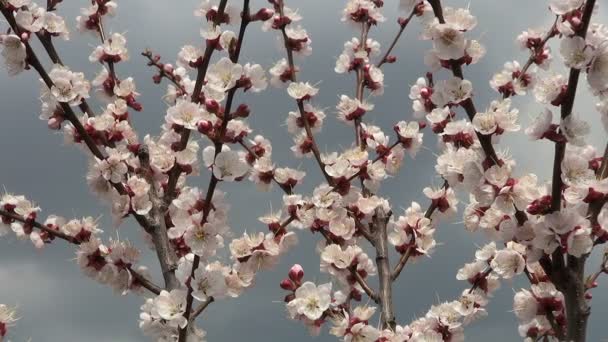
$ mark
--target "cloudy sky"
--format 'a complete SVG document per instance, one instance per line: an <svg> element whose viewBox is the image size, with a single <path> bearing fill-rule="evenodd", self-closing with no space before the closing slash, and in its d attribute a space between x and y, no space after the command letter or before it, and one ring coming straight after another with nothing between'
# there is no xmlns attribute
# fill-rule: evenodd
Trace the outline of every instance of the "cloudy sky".
<svg viewBox="0 0 608 342"><path fill-rule="evenodd" d="M59 241L40 251L28 243L10 237L0 240L0 303L18 306L21 319L9 337L14 341L145 341L138 328L137 321L142 298L132 295L122 297L82 275L75 264L73 248ZM62 136L48 130L44 122L39 121L38 77L32 71L10 79L3 71L0 75L0 148L0 184L9 192L26 195L44 209L41 216L56 214L68 217L92 216L101 218L106 236L120 236L141 245L141 236L135 223L127 220L120 228L112 227L108 208L101 205L87 189L84 177L87 157L73 146L64 146ZM138 53L148 47L161 54L164 60L173 60L183 44L200 44L199 30L201 23L191 14L199 1L131 0L120 2L118 16L105 24L108 31L126 33L132 58L117 67L120 77L135 77L145 110L132 115L134 124L140 134L158 134L166 108L161 99L165 88L151 83L152 72ZM265 340L316 341L335 341L325 330L319 337L310 337L303 326L286 318L279 282L293 263L303 264L308 278L324 282L328 276L319 273L318 258L314 248L318 237L299 231L300 242L273 271L260 274L255 287L236 300L227 300L212 304L199 321L211 341ZM288 1L289 7L298 7L304 18L302 23L312 37L313 55L301 62L301 79L319 84L321 91L315 103L331 115L318 140L323 151L334 151L352 144L352 130L336 122L332 115L339 95L354 93L353 77L334 74L333 67L344 41L358 34L340 22L340 11L345 1L333 0ZM472 0L466 1L446 0L445 6L469 6L480 22L473 35L487 47L489 54L478 64L465 70L465 75L474 83L476 106L484 109L497 95L488 87L488 79L508 60L524 61L527 57L513 44L517 34L529 27L548 28L553 20L545 0ZM425 313L431 304L456 298L466 284L455 280L456 269L472 258L476 247L485 243L484 237L465 232L458 215L454 223L442 224L435 237L441 244L431 258L407 267L394 287L397 320L403 325ZM426 71L422 56L429 43L416 40L421 27L414 20L395 51L400 62L385 67L387 89L383 98L373 99L377 108L364 119L388 130L397 121L411 118L411 104L407 97L410 85ZM320 180L319 173L312 163L293 158L288 148L291 140L283 124L288 111L294 110L294 104L283 91L271 89L261 94L239 96L238 100L249 104L252 109L250 126L273 141L275 163L308 171L304 188L310 189ZM441 184L433 172L435 138L427 134L424 148L415 161L407 160L399 176L386 182L382 194L391 199L396 212L414 202L428 203L422 194L424 186ZM514 291L526 285L522 280L504 283L488 307L490 316L465 329L469 341L518 341L516 318L510 311ZM265 229L255 218L280 205L280 192L258 193L250 183L222 185L232 205L230 224L235 235ZM546 142L530 144L523 134L512 134L499 145L516 157L519 172L533 172L546 181L551 169L552 145ZM259 63L268 68L283 55L274 32L264 33L256 23L248 31L242 61ZM94 38L73 32L70 42L58 42L58 48L64 60L73 70L82 71L91 79L98 70L87 58L96 42ZM606 340L608 333L601 327L608 312L608 279L595 290L589 336L590 341ZM606 140L585 85L582 81L574 110L593 124L591 142L601 149ZM372 30L371 37L386 46L396 32L397 0L386 0L387 22ZM542 109L527 97L516 100L524 125ZM80 8L89 2L82 0L60 4L60 12L72 26ZM153 269L158 268L153 252L145 251L142 263ZM190 178L190 183L205 188L208 175ZM606 22L608 12L602 7L594 17L596 21ZM266 1L254 0L253 9L266 5ZM0 31L8 25L0 20Z"/></svg>

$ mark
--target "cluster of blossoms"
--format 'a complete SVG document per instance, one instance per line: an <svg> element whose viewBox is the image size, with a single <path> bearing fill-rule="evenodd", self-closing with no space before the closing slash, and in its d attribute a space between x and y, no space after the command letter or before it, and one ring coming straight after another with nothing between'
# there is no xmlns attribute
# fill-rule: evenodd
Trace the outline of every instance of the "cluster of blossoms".
<svg viewBox="0 0 608 342"><path fill-rule="evenodd" d="M104 245L95 218L67 220L51 214L42 224L36 220L40 209L25 197L6 194L0 198L0 236L12 231L40 248L58 238L77 245L76 261L86 275L121 292L150 290L154 295L141 306L140 329L156 341L204 341L206 333L191 323L214 300L237 297L253 285L257 271L270 269L297 240L295 229L306 230L324 237L318 245L321 272L333 280L323 284L305 281L302 266L294 265L279 286L288 292L284 299L289 317L302 322L316 335L325 323L331 323L330 333L347 342L463 341L465 326L486 315L485 307L502 280L525 274L532 287L515 293L514 312L520 321L519 332L524 339L559 338L568 321L563 283L550 272L566 259L584 262L594 246L608 241L608 210L602 208L608 198L608 182L601 169L607 160L585 141L590 125L571 113L574 89L565 76L553 73L540 76L538 69L548 70L553 57L546 41L559 37L561 58L571 73L585 72L604 125L608 129L608 28L588 21L593 9L584 0L549 0L550 10L557 18L550 30L527 30L517 37L518 46L531 53L526 64L510 61L491 79L490 86L502 96L479 113L475 106L473 84L463 77L462 67L477 63L485 54L485 48L466 34L477 26L477 20L467 8L441 8L436 0L401 0L399 8L410 16L399 18L399 33L384 55L380 44L369 36L371 28L385 21L382 0L348 0L341 19L361 33L347 41L335 63L335 73L356 75L355 94L341 94L335 112L337 119L354 128L355 143L339 152L321 153L315 139L328 115L316 103L320 90L315 83L300 81L295 58L311 54L311 39L301 24L302 17L281 0L268 0L272 6L254 12L209 0L204 0L194 14L207 22L200 32L205 46L184 45L172 66L147 50L142 54L156 71L153 82L170 81L164 99L168 106L160 135L139 137L131 125L130 111L143 111L133 77L119 78L118 67L130 58L124 34L105 34L102 20L114 14L118 4L107 0L94 0L77 19L78 30L101 38L88 59L102 67L93 81L63 65L51 46L53 37L69 37L66 25L50 1L46 10L28 0L0 0L1 13L10 20L11 30L0 36L3 59L11 76L32 67L41 73L41 117L52 130L63 130L67 142L77 144L91 152L87 180L93 192L110 205L115 224L132 215L145 231L145 239L153 246L160 260L166 287L151 285L145 266L136 266L140 252L127 241L111 240ZM440 222L456 215L460 192L470 194L464 213L464 225L468 231L483 231L491 241L475 253L475 260L459 270L455 278L470 283L458 300L438 304L408 325L398 325L392 311L391 287L406 263L430 256L437 245L435 234ZM395 122L393 139L379 127L362 121L376 108L372 101L385 93L383 65L397 60L390 54L403 30L414 16L421 22L421 39L431 41L433 47L424 57L430 72L416 80L409 92L414 120ZM306 175L303 171L274 165L272 143L262 135L254 135L246 120L252 111L246 103L236 104L237 92L263 92L269 84L283 88L297 108L287 114L286 126L293 139L293 156L314 159L325 179L308 196L294 192ZM546 108L524 132L533 140L547 139L556 144L559 176L552 184L541 184L533 173L517 175L515 161L507 154L494 151L501 135L522 130L511 97L529 92L543 105L561 107L561 122L554 124L552 111ZM436 170L444 185L422 190L430 203L426 211L415 201L398 217L387 199L378 194L383 181L399 172L407 153L412 159L420 151L426 126L438 137ZM217 188L223 183L247 180L265 192L275 183L283 190L282 209L259 218L269 232L244 233L228 242L230 236L228 195ZM266 72L260 64L239 62L245 27L259 20L264 31L276 31L286 54ZM54 63L47 74L28 43L33 36L39 37ZM201 164L211 177L207 189L187 186L187 176L200 174ZM0 305L0 341L14 320L14 312ZM369 324L378 309L372 305L352 305L366 297L380 306L380 326ZM104 104L102 113L96 114L87 103L92 91ZM452 71L453 76L437 81L433 75L443 68ZM393 266L389 261L389 244L400 261ZM587 300L590 284L576 290ZM369 283L377 274L380 283L377 291ZM469 120L456 118L459 110L466 112ZM223 55L211 61L215 51Z"/></svg>
<svg viewBox="0 0 608 342"><path fill-rule="evenodd" d="M147 275L147 269L143 266L136 266L139 258L139 251L132 246L128 241L111 240L107 246L103 244L100 238L102 231L98 228L96 220L91 217L69 220L52 214L39 224L37 218L40 208L23 196L4 194L0 199L0 237L12 231L18 239L29 239L36 248L41 248L59 238L67 241L78 246L76 253L76 262L85 275L101 283L109 286L119 293L125 294L130 291L141 293L143 288L139 278L133 276L133 270L137 271L139 276Z"/></svg>
<svg viewBox="0 0 608 342"><path fill-rule="evenodd" d="M37 4L27 0L6 0L4 6L9 10L15 10L14 19L16 24L21 30L17 33L0 35L0 44L3 48L2 53L9 75L15 75L23 71L28 67L26 49L23 43L28 41L32 35L39 35L45 37L61 37L67 41L69 38L69 32L66 24L62 17L51 11L48 11L43 7L38 6Z"/></svg>
<svg viewBox="0 0 608 342"><path fill-rule="evenodd" d="M525 132L534 139L548 139L554 142L567 143L565 156L561 164L564 202L557 212L551 209L550 184L540 184L534 174L515 176L515 161L505 154L496 154L492 146L502 134L519 131L518 110L512 107L511 96L524 94L531 88L538 103L558 106L562 105L568 86L565 77L554 74L538 78L536 66L547 70L553 57L545 42L559 35L561 39L560 51L566 67L588 72L589 85L602 101L606 86L602 84L601 43L606 41L605 28L592 23L586 40L576 35L584 9L582 1L553 1L550 8L558 17L555 25L545 34L530 30L517 37L521 47L530 50L530 61L523 67L516 61L507 63L504 70L494 76L490 85L504 97L492 102L485 112L471 112L473 91L471 82L456 76L436 83L431 74L419 79L410 91L415 118L426 118L439 140L438 145L442 152L437 159L436 171L446 181L442 188L426 188L424 192L431 200L431 209L425 213L415 201L404 215L390 220L388 240L406 260L429 254L436 244L433 236L438 219L454 213L458 202L455 191L470 193L469 203L464 212L465 227L470 231L483 230L492 241L476 253L476 261L467 265L458 272L457 278L471 284L459 300L435 306L422 318L404 327L397 326L389 333L366 324L374 312L373 308L359 307L351 311L347 301L359 299L364 290L360 287L375 268L365 269L364 262L370 259L357 244L348 240L369 234L365 214L375 215L379 206L370 208L366 214L358 205L354 211L354 223L342 216L340 229L333 228L331 220L323 231L323 218L317 214L310 229L323 232L327 245L321 249L321 271L329 273L343 286L333 293L331 283L317 286L291 274L280 286L292 293L285 298L291 318L302 320L315 333L327 319L338 322L331 332L345 340L375 341L385 339L397 341L423 340L454 341L463 339L463 326L486 314L484 307L503 279L510 279L525 272L533 283L532 292L524 290L516 295L515 312L522 322L519 330L523 337L559 336L555 324L565 329L565 313L561 294L550 281L541 266L554 252L578 258L588 255L594 245L606 241L605 224L592 225L587 216L590 204L604 202L608 195L605 179L595 177L602 159L595 149L584 142L589 126L572 114L558 125L552 123L550 110L546 110ZM464 34L475 27L476 19L465 9L445 9L443 18L439 21L426 1L402 1L402 7L421 17L424 29L421 38L433 41L433 48L424 60L432 71L457 68L477 62L486 52L479 42L467 39ZM320 155L330 184L315 191L324 194L324 207L333 209L346 204L347 213L352 213L350 180L360 177L360 168L352 161L353 151L349 150L346 158ZM370 60L379 54L381 44L366 36L363 44L357 37L347 41L335 67L337 73L356 72L361 86L375 96L382 93L370 75L382 73ZM420 146L417 134L423 123L400 123L394 127L402 144L397 148L390 148L387 138L378 127L360 124L360 137L364 148L373 148L378 153L400 153L413 145ZM358 27L383 21L379 4L373 1L349 1L343 19ZM337 118L356 127L363 116L374 108L373 103L341 94ZM290 85L290 94L296 101L307 104L319 90L307 83ZM367 194L360 195L367 204L374 199L381 178L362 179ZM296 149L302 154L314 152L309 132L298 135L303 146ZM309 122L310 132L319 131L324 114ZM457 107L462 107L472 121L455 119ZM522 293L535 293L529 296L533 301L522 303ZM520 315L520 306L539 305ZM606 124L603 103L597 105ZM405 137L409 127L417 138ZM318 210L318 203L303 207ZM504 245L505 249L497 249L497 243ZM355 227L344 231L345 224ZM391 170L386 164L384 172Z"/></svg>

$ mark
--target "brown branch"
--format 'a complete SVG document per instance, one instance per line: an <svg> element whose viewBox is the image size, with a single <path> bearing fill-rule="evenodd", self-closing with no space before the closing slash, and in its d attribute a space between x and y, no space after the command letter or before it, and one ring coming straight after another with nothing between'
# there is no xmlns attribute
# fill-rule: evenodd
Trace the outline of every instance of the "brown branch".
<svg viewBox="0 0 608 342"><path fill-rule="evenodd" d="M535 61L536 54L538 51L542 52L547 43L550 39L556 35L557 31L557 25L559 18L557 15L553 24L547 32L537 47L532 52L530 56L521 70L521 74L517 77L517 81L521 81L521 80L525 75L527 71Z"/></svg>
<svg viewBox="0 0 608 342"><path fill-rule="evenodd" d="M59 102L65 117L74 127L78 134L83 140L90 151L95 157L101 160L107 159L105 155L95 143L82 124L74 112L69 104L63 102ZM27 61L38 73L48 88L51 89L54 85L50 77L38 59L34 51L28 42L25 42L27 57ZM143 229L148 233L154 229L146 217L133 212L132 214ZM0 11L5 17L15 32L19 34L19 30L12 12L0 7ZM128 194L123 184L124 183L109 183L117 190L119 194L123 195Z"/></svg>
<svg viewBox="0 0 608 342"><path fill-rule="evenodd" d="M44 33L38 32L36 34L41 44L47 53L52 62L59 65L64 65L52 41L52 36L47 32ZM82 99L82 102L78 105L82 112L85 113L90 117L96 116L96 114L90 107L86 99Z"/></svg>
<svg viewBox="0 0 608 342"><path fill-rule="evenodd" d="M406 251L402 254L398 263L393 270L391 275L391 279L394 283L399 276L401 272L409 260L414 246L409 246ZM425 212L424 217L430 220L434 212L438 206L437 202L434 201L433 200ZM446 190L449 188L449 184L446 179L443 184L442 188Z"/></svg>
<svg viewBox="0 0 608 342"><path fill-rule="evenodd" d="M349 267L348 270L350 271L351 275L355 280L361 287L371 300L372 299L375 303L380 304L380 299L379 295L375 292L367 282L357 271L356 266L354 267ZM323 235L327 244L334 244L334 242L328 233L324 230L320 230L321 235Z"/></svg>
<svg viewBox="0 0 608 342"><path fill-rule="evenodd" d="M389 216L388 217L382 208L376 210L373 220L375 238L376 264L378 269L379 285L379 296L381 308L381 320L382 328L394 330L396 326L395 316L393 311L392 288L392 275L389 258L388 249L387 224Z"/></svg>
<svg viewBox="0 0 608 342"><path fill-rule="evenodd" d="M0 209L0 217L7 217L12 220L20 222L25 224L29 224L36 228L49 234L54 237L61 239L73 244L78 245L80 244L80 241L69 235L63 233L59 231L54 230L36 221L28 220L20 215L13 213Z"/></svg>
<svg viewBox="0 0 608 342"><path fill-rule="evenodd" d="M153 52L149 49L146 49L140 54L148 59L148 66L152 66L156 67L159 71L159 75L167 79L175 85L179 89L182 94L187 94L187 90L186 90L184 85L180 82L181 80L176 77L173 73L168 73L164 71L163 64L159 63L153 56Z"/></svg>
<svg viewBox="0 0 608 342"><path fill-rule="evenodd" d="M313 134L304 109L304 104L302 100L296 100L300 116L304 124L305 131L308 138L311 142L311 149L314 157L321 170L324 177L329 185L334 185L334 180L326 173L325 166L321 158L321 154ZM284 25L280 30L281 30L283 41L287 56L288 64L291 71L290 76L290 81L295 82L297 81L295 64L294 61L293 52L289 45L288 38L285 27ZM284 17L284 5L283 1L279 1L279 5L275 5L278 9L280 15Z"/></svg>
<svg viewBox="0 0 608 342"><path fill-rule="evenodd" d="M476 131L477 136L488 162L492 165L499 163L499 159L492 144L491 135L483 135ZM461 105L467 114L471 122L477 113L475 105L471 97L461 103ZM435 15L441 24L445 24L441 2L440 0L428 0L432 7ZM464 79L462 68L458 61L454 60L449 60L450 68L454 76L459 78Z"/></svg>
<svg viewBox="0 0 608 342"><path fill-rule="evenodd" d="M127 269L130 273L137 281L143 287L147 289L151 292L157 295L160 295L162 288L161 288L145 277L141 274L134 270L131 266L127 266Z"/></svg>
<svg viewBox="0 0 608 342"><path fill-rule="evenodd" d="M197 76L193 92L191 96L191 101L197 103L201 103L201 94L204 81L215 47L211 44L207 44L202 60L202 64L197 67ZM176 163L173 168L169 171L169 178L163 201L163 209L166 210L171 202L176 196L176 188L179 177L182 173L182 169ZM186 148L190 137L190 130L184 129L180 132L181 136L180 141L175 151L180 151ZM227 4L227 0L221 0L215 18L214 25L219 25ZM242 18L241 25L247 25L248 21L246 18ZM180 342L184 341L180 335Z"/></svg>
<svg viewBox="0 0 608 342"><path fill-rule="evenodd" d="M167 227L164 218L164 212L160 209L159 196L155 187L154 173L150 165L150 158L148 146L142 143L137 152L141 170L140 174L150 185L150 196L152 199L152 207L150 211L150 217L153 222L155 229L150 232L157 256L160 265L166 288L171 289L176 288L179 284L174 272L176 268L176 255L167 234Z"/></svg>
<svg viewBox="0 0 608 342"><path fill-rule="evenodd" d="M414 8L403 24L400 24L400 28L398 32L392 41L388 49L383 56L376 66L380 69L388 60L388 58L395 47L401 36L404 31L415 14L417 10L418 9Z"/></svg>
<svg viewBox="0 0 608 342"><path fill-rule="evenodd" d="M218 139L215 142L215 152L216 156L221 150L223 145L223 141L230 115L231 105L237 88L236 86L228 92L223 119ZM219 180L211 172L211 177L207 191L204 204L202 222L206 222L208 216L211 210L211 205L214 193ZM246 28L250 21L249 10L249 0L244 0L241 22L239 32L238 45L242 45ZM208 59L203 71L200 67L192 98L194 102L199 100L197 98L200 93L209 61ZM187 293L186 307L184 317L187 321L190 317L194 298L192 297L193 288L189 285ZM215 24L219 25L219 20L223 15L228 0L222 0L219 6ZM186 342L190 328L186 327L179 330L179 335L178 342ZM200 257L195 255L193 261L190 277L192 279L200 263ZM233 63L237 62L241 52L240 47L235 50L239 53L232 54L230 58ZM206 56L210 46L207 45ZM186 144L189 132L185 137ZM182 135L182 143L184 140L184 135ZM168 205L167 200L164 205Z"/></svg>
<svg viewBox="0 0 608 342"><path fill-rule="evenodd" d="M410 247L402 254L398 263L395 267L391 274L391 280L394 282L399 276L404 267L408 261L410 257L412 251L412 247Z"/></svg>
<svg viewBox="0 0 608 342"><path fill-rule="evenodd" d="M276 178L274 174L274 170L273 169L272 179L286 194L291 195L292 193L292 189L290 186L280 183ZM260 159L242 139L237 142L245 149L245 150L257 160Z"/></svg>
<svg viewBox="0 0 608 342"><path fill-rule="evenodd" d="M567 265L564 264L562 253L558 249L553 254L553 269L557 281L555 285L564 295L566 304L567 332L567 339L576 342L585 341L586 337L587 323L590 312L590 308L585 297L585 290L584 269L587 256L582 256L578 258L571 256L567 256ZM566 142L556 142L553 167L551 211L559 211L561 207L561 201L563 186L563 182L561 178L562 170L561 165L565 155L566 147ZM562 123L572 114L580 74L580 70L571 68L567 88L561 107L561 119ZM577 30L575 35L585 39L596 0L586 0L581 21L581 25Z"/></svg>
<svg viewBox="0 0 608 342"><path fill-rule="evenodd" d="M50 228L43 224L39 222L34 220L30 220L26 219L20 215L13 213L0 209L0 217L6 217L19 222L30 225L56 238L58 238L68 242L74 245L80 245L81 241L71 236L56 230ZM161 291L160 287L156 285L141 274L131 268L131 266L126 267L133 276L143 287L147 289L153 293L158 295Z"/></svg>
<svg viewBox="0 0 608 342"><path fill-rule="evenodd" d="M209 297L207 300L193 311L190 318L190 322L194 322L199 315L212 303L214 302L214 297Z"/></svg>

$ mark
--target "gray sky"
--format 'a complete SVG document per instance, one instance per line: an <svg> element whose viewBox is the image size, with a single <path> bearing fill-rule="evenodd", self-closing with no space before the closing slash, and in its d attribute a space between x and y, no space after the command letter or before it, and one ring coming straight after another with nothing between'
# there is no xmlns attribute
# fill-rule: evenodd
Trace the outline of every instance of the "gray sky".
<svg viewBox="0 0 608 342"><path fill-rule="evenodd" d="M82 276L73 259L75 249L59 241L38 252L31 244L11 237L0 240L0 303L18 306L21 319L9 337L14 341L131 341L145 341L137 326L139 308L144 300L134 295L116 296L110 289ZM42 207L41 218L53 213L67 217L101 216L107 238L116 234L141 244L140 234L135 223L127 220L119 229L112 227L108 208L101 206L87 188L84 176L87 158L73 146L63 146L63 137L48 130L45 123L39 120L38 78L32 71L11 79L0 71L0 145L4 154L0 166L0 184L13 193L24 194ZM158 133L167 106L160 99L167 85L157 86L150 81L153 73L139 54L144 48L151 48L172 62L182 45L200 43L199 23L192 13L199 1L160 1L131 0L120 2L118 16L105 24L108 31L126 33L132 60L117 65L120 77L134 76L141 94L144 112L131 114L139 135ZM288 340L298 342L312 339L301 324L287 319L278 284L292 264L298 262L304 266L307 278L326 282L327 276L319 273L319 257L313 250L318 237L299 231L300 244L282 258L276 270L259 274L256 286L237 299L211 304L199 322L211 341L237 341ZM339 95L354 93L354 78L333 73L335 58L342 50L343 42L358 34L340 22L340 11L345 1L312 0L302 1L286 1L289 7L299 7L304 19L302 23L312 38L313 54L302 62L301 80L320 82L321 91L314 104L327 109L328 119L318 139L322 150L332 151L351 145L353 130L337 122L332 115ZM442 224L435 236L440 245L431 258L406 267L394 288L397 319L402 325L425 313L431 304L456 298L466 284L455 279L456 270L472 258L476 247L487 242L483 236L467 233L461 224ZM527 27L549 27L552 17L544 0L469 0L469 4L480 23L472 35L487 47L488 55L478 64L465 69L465 76L474 83L476 105L483 110L496 95L489 87L488 80L509 60L523 61L528 57L514 45L514 38ZM420 26L413 21L395 51L400 61L384 68L387 88L384 97L372 99L377 108L364 119L382 127L388 132L396 121L411 119L411 103L407 97L410 85L425 72L422 54L431 45L417 40ZM283 124L288 111L296 109L283 90L271 89L261 94L238 96L239 101L247 102L253 110L249 121L253 129L273 140L275 162L281 166L300 167L307 172L304 188L309 190L320 180L319 171L311 162L293 158L287 146L291 146L291 139ZM427 205L421 189L430 184L441 185L433 172L435 137L427 132L424 145L415 162L407 159L400 174L383 185L383 195L390 198L397 212L414 200ZM505 282L488 306L489 316L467 328L465 333L469 341L518 341L516 318L511 312L513 292L526 284L521 280ZM230 224L235 234L266 229L255 220L271 208L279 208L281 194L278 188L269 193L257 193L251 183L221 185L232 205ZM550 175L553 145L546 142L530 144L522 133L509 135L499 146L515 155L519 172L535 172L544 180ZM273 32L265 33L255 24L248 29L242 62L256 62L267 68L284 55ZM63 61L75 71L84 71L90 80L99 69L88 62L88 56L96 42L90 35L82 36L72 29L72 41L57 43ZM607 339L608 335L601 327L608 312L608 280L603 279L595 290L589 329L589 342ZM581 81L575 111L589 120L593 127L591 141L601 149L606 139L585 84ZM386 46L396 31L396 0L387 0L385 4L386 23L372 30L370 36ZM542 109L527 97L516 100L524 125ZM83 0L60 3L60 12L73 28L78 9L89 2ZM142 263L155 270L159 268L152 252L145 251ZM208 177L204 172L201 178L190 178L190 184L205 188ZM594 20L606 23L608 12L602 7ZM325 331L314 341L336 341ZM467 1L445 1L446 6L465 6ZM267 5L267 1L252 1L253 8ZM5 30L7 24L0 21L0 29ZM554 47L554 55L559 62L558 50ZM445 70L436 79L447 77Z"/></svg>

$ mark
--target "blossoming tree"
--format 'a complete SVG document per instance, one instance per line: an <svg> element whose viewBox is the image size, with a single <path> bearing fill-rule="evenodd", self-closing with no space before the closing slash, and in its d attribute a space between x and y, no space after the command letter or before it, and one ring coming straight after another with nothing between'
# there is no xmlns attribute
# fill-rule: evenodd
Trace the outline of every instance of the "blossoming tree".
<svg viewBox="0 0 608 342"><path fill-rule="evenodd" d="M41 117L51 130L63 130L67 141L81 146L90 159L86 178L92 191L109 204L116 223L130 216L142 227L144 242L155 250L163 278L162 284L152 279L147 267L138 263L139 252L134 244L121 240L102 241L97 221L91 217L68 219L52 214L41 220L40 208L24 196L5 194L0 198L0 236L11 232L41 248L59 239L76 246L77 263L87 276L124 294L133 293L145 296L139 323L143 333L158 341L203 341L206 333L196 326L196 319L211 303L243 295L260 271L274 266L281 254L296 244L296 234L313 233L320 235L320 269L333 280L319 285L305 278L302 266L294 265L282 283L288 315L317 333L325 326L339 339L358 342L463 341L465 327L486 314L484 308L504 278L526 277L531 287L515 292L513 309L520 322L519 333L527 341L585 341L592 291L601 275L608 272L608 258L605 254L598 270L584 269L590 253L608 241L608 153L586 144L587 123L572 113L582 72L596 101L602 124L608 127L608 28L592 21L596 0L548 0L548 7L556 21L544 30L527 30L516 38L520 47L530 53L527 62L510 61L489 82L497 97L482 108L475 103L472 85L463 72L485 55L483 44L466 36L478 23L468 9L443 7L439 0L400 0L402 15L395 38L385 49L370 36L385 19L382 10L397 4L380 0L346 0L342 20L353 28L357 36L347 41L335 64L335 73L355 75L353 94L338 94L337 119L354 128L352 147L322 154L315 138L327 116L314 102L319 89L299 75L298 60L311 53L309 35L300 25L301 16L283 0L269 0L269 7L252 8L250 1L205 0L194 13L208 23L201 31L203 45L183 45L174 66L149 50L141 53L154 71L154 83L169 82L164 100L169 104L160 136L138 135L131 123L130 112L143 110L133 78L120 76L120 63L130 58L124 35L105 32L104 23L117 9L116 1L92 0L77 19L78 31L91 33L98 43L88 59L102 68L91 82L64 64L52 41L69 38L68 26L59 13L61 0L48 0L44 7L29 0L0 0L0 9L9 27L0 37L4 62L9 75L37 73L41 81ZM459 299L432 306L426 315L410 323L395 318L392 288L406 264L431 253L436 247L434 235L440 221L455 219L459 193L470 194L463 213L466 230L485 232L491 241L473 253L475 259L457 271L456 278L468 282ZM294 105L285 122L295 144L290 148L296 158L313 158L324 181L310 194L297 193L306 173L273 164L271 142L248 126L245 120L255 109L236 102L240 93L265 91L267 84L285 88ZM391 134L365 121L384 91L384 66L398 61L392 50L413 20L432 48L423 55L428 71L411 86L412 120L395 122ZM517 169L515 160L495 148L501 135L521 130L511 98L529 93L546 108L524 132L533 140L546 140L556 145L552 179L540 183L536 176ZM437 174L444 180L441 188L424 187L425 205L413 202L400 214L382 194L380 184L398 171L405 156L413 157L422 145L424 129L438 138ZM229 195L221 191L223 182L253 182L261 192L276 186L284 192L282 210L259 218L270 231L246 234L228 241ZM242 46L247 30L254 24L278 35L285 56L267 71L258 64L242 63ZM17 322L14 308L0 304L0 341ZM103 111L97 113L88 103L92 86L96 96L106 103ZM189 175L208 174L209 182L198 187L188 183ZM569 76L550 71L552 63L566 65ZM559 39L559 52L554 58L547 42ZM39 56L44 53L54 64L47 71ZM36 52L30 42L39 41L43 51ZM230 260L220 257L223 248L229 249ZM370 323L375 314L381 325ZM554 121L552 110L560 112Z"/></svg>

